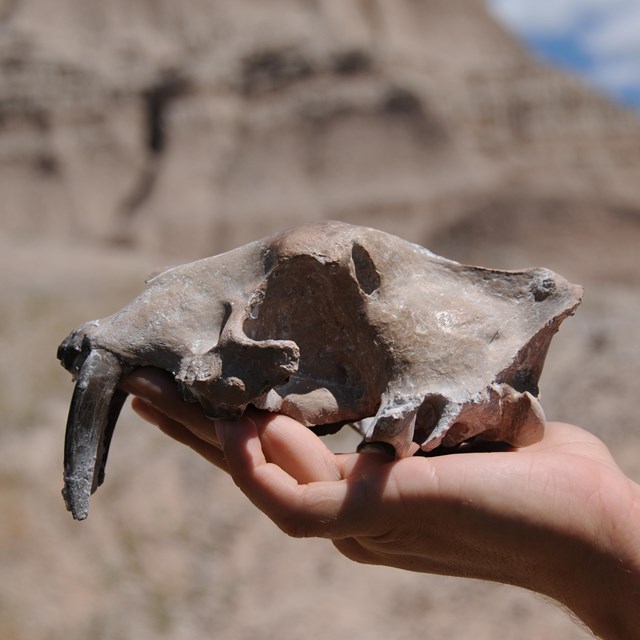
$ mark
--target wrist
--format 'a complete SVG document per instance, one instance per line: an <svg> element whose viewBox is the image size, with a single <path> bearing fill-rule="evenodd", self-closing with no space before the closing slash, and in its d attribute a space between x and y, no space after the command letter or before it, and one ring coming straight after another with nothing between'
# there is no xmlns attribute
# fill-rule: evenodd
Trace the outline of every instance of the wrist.
<svg viewBox="0 0 640 640"><path fill-rule="evenodd" d="M594 500L594 504L585 513L586 523L585 530L579 535L563 541L563 560L553 569L545 589L540 589L567 607L586 624L593 633L606 640L630 640L637 637L640 621L638 606L640 599L640 487L621 475L624 480L616 494L616 499L604 501Z"/></svg>

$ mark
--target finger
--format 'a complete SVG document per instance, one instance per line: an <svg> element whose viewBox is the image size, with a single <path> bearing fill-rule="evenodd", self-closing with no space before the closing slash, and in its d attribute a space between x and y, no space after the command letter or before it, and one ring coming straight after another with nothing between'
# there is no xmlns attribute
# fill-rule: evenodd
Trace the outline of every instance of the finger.
<svg viewBox="0 0 640 640"><path fill-rule="evenodd" d="M216 466L228 472L228 468L222 451L214 445L206 442L194 434L182 424L170 418L165 414L151 406L139 398L133 398L131 405L134 411L142 418L148 422L158 427L161 431L175 440L191 448L207 460Z"/></svg>
<svg viewBox="0 0 640 640"><path fill-rule="evenodd" d="M336 465L342 478L364 479L369 474L374 472L388 464L393 463L393 459L385 452L364 451L359 453L345 453L336 455L335 460Z"/></svg>
<svg viewBox="0 0 640 640"><path fill-rule="evenodd" d="M255 424L266 460L277 464L301 484L317 481L329 481L352 477L363 477L368 473L391 461L389 455L382 452L368 451L364 453L342 454L334 454L316 434L293 419L281 414L274 414L250 408L246 414Z"/></svg>
<svg viewBox="0 0 640 640"><path fill-rule="evenodd" d="M206 442L219 446L213 421L207 417L199 404L185 402L180 395L177 385L169 373L156 368L145 367L136 370L124 378L121 384L123 390L141 399L173 420L183 425L196 436Z"/></svg>
<svg viewBox="0 0 640 640"><path fill-rule="evenodd" d="M255 410L249 410L246 415L251 418L256 428L266 460L276 464L301 484L317 481L325 481L340 480L342 476L336 462L336 457L313 432L303 425L287 416Z"/></svg>
<svg viewBox="0 0 640 640"><path fill-rule="evenodd" d="M340 476L333 460L334 456L311 431L290 418L251 409L246 414L252 416L259 427L267 455L302 482L321 479L336 479ZM168 373L155 368L141 368L126 377L122 384L124 390L140 398L173 421L184 426L195 436L210 444L219 446L219 440L216 434L215 423L205 416L203 411L199 405L185 403L179 395L176 384ZM196 443L186 437L182 432L177 439L188 440L186 444L196 449ZM205 448L205 458L219 457ZM239 429L244 420L234 423ZM172 431L176 434L176 427L172 426Z"/></svg>
<svg viewBox="0 0 640 640"><path fill-rule="evenodd" d="M255 424L251 423L238 429L228 423L224 429L224 451L231 475L236 483L252 502L288 534L295 537L315 537L337 538L376 533L376 505L369 500L366 483L359 481L320 481L302 484L279 466L266 460Z"/></svg>

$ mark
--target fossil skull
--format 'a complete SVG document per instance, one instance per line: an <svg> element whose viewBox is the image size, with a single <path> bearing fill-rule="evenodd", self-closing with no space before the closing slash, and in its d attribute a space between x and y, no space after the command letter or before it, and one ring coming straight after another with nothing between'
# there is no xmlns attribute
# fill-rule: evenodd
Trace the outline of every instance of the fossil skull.
<svg viewBox="0 0 640 640"><path fill-rule="evenodd" d="M61 345L57 356L77 380L66 429L63 494L68 508L78 520L87 517L89 496L102 482L111 437L126 394L117 387L122 377L136 367L155 366L173 373L185 400L199 402L211 418L233 419L241 416L247 405L286 414L323 433L335 431L349 422L361 431L364 443L390 445L398 456L407 456L414 441L426 452L438 446L452 447L476 437L525 447L541 438L545 419L538 401L538 382L550 341L562 321L580 304L582 289L546 269L503 271L467 266L440 257L419 246L377 230L330 222L296 228L217 256L167 270L149 280L142 294L114 315L79 326Z"/></svg>

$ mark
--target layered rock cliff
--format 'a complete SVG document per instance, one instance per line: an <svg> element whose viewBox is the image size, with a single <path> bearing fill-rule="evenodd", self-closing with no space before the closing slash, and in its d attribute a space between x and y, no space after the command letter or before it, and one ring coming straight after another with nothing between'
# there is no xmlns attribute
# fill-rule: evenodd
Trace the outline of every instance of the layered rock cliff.
<svg viewBox="0 0 640 640"><path fill-rule="evenodd" d="M634 207L640 198L635 169L640 161L640 126L635 115L613 106L572 79L537 63L491 19L481 0L402 0L237 2L190 0L182 3L130 0L89 5L81 1L18 0L0 5L0 191L3 195L3 226L16 232L58 234L83 240L114 241L180 255L207 255L283 227L311 219L332 218L372 224L422 242L449 223L505 201L521 203L561 201L560 212L588 200L608 210Z"/></svg>

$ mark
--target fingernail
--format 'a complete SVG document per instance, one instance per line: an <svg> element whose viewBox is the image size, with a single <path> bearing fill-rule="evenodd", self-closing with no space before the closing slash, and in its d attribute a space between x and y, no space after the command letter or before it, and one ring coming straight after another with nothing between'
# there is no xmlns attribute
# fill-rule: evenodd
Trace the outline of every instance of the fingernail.
<svg viewBox="0 0 640 640"><path fill-rule="evenodd" d="M225 430L225 426L224 422L220 421L216 421L214 424L216 432L217 437L221 447L224 447L225 439L224 434Z"/></svg>

